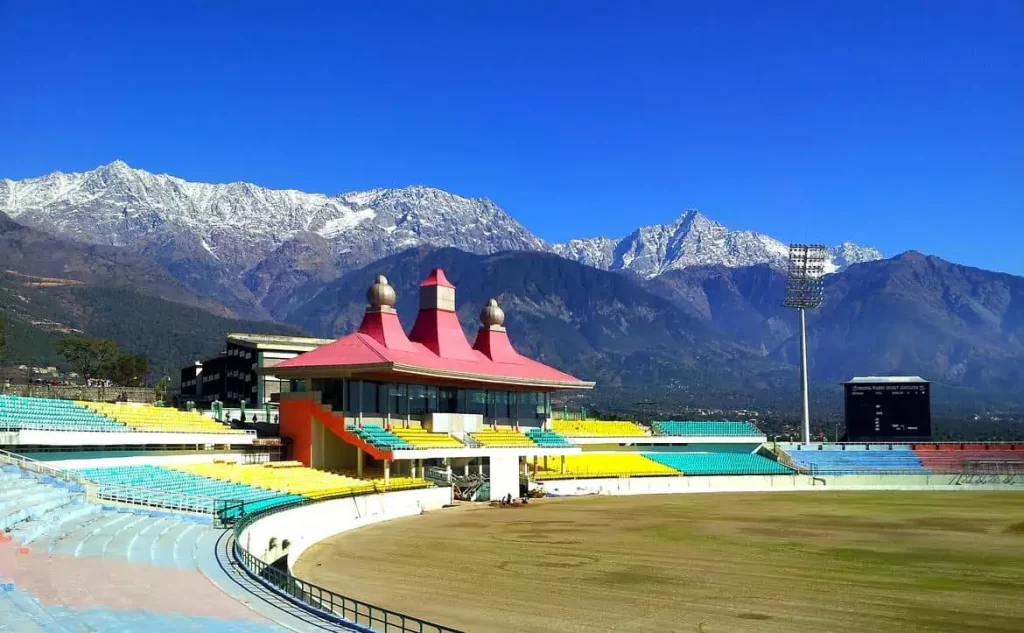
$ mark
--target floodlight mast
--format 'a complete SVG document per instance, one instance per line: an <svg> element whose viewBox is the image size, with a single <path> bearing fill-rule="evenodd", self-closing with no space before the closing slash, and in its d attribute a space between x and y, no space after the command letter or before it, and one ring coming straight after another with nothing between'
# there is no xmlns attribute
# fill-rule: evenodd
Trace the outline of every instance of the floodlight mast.
<svg viewBox="0 0 1024 633"><path fill-rule="evenodd" d="M806 327L806 309L819 307L823 300L823 278L828 254L827 247L820 245L791 244L789 248L789 260L786 293L784 306L799 309L800 317L801 387L802 391L802 440L805 445L810 443L809 396Z"/></svg>

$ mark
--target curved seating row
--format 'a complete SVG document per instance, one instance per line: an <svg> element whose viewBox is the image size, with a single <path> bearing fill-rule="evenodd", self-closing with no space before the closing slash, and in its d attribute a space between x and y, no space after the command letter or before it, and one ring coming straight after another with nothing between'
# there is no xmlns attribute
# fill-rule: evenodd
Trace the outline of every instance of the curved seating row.
<svg viewBox="0 0 1024 633"><path fill-rule="evenodd" d="M740 421L654 421L652 427L656 435L681 436L714 436L737 437L759 437L763 435L752 423Z"/></svg>

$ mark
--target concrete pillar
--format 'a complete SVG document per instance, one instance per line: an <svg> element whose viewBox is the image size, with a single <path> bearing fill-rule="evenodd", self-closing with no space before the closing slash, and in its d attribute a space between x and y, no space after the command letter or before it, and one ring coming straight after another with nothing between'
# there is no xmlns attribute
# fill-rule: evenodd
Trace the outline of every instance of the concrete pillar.
<svg viewBox="0 0 1024 633"><path fill-rule="evenodd" d="M364 457L362 449L357 447L357 458L356 462L357 472L357 477L362 479L363 475L364 461Z"/></svg>
<svg viewBox="0 0 1024 633"><path fill-rule="evenodd" d="M470 473L470 464L468 459L467 459L464 465L464 476L468 477Z"/></svg>
<svg viewBox="0 0 1024 633"><path fill-rule="evenodd" d="M419 459L418 462L418 469L420 473L420 476L423 477L425 473L423 459Z"/></svg>
<svg viewBox="0 0 1024 633"><path fill-rule="evenodd" d="M385 458L384 463L384 482L385 486L389 485L390 481L390 468L391 460Z"/></svg>
<svg viewBox="0 0 1024 633"><path fill-rule="evenodd" d="M533 472L535 479L538 472L538 457L534 454L533 461Z"/></svg>
<svg viewBox="0 0 1024 633"><path fill-rule="evenodd" d="M417 474L417 460L410 460L410 468L411 470L410 475L412 478L416 478Z"/></svg>
<svg viewBox="0 0 1024 633"><path fill-rule="evenodd" d="M566 460L564 455L562 455L560 461L561 461L560 470L560 474L565 474L566 470Z"/></svg>
<svg viewBox="0 0 1024 633"><path fill-rule="evenodd" d="M524 459L521 464L521 469L523 478L524 477L528 477L528 464L526 460Z"/></svg>
<svg viewBox="0 0 1024 633"><path fill-rule="evenodd" d="M484 475L484 466L483 459L481 456L478 466L478 474L482 476Z"/></svg>

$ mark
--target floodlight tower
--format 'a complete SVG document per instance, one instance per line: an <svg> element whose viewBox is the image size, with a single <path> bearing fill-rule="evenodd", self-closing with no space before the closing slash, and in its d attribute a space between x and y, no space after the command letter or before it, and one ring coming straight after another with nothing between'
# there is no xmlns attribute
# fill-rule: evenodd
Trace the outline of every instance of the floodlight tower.
<svg viewBox="0 0 1024 633"><path fill-rule="evenodd" d="M823 300L823 278L828 254L827 247L820 245L792 244L789 248L789 257L787 283L784 307L798 309L800 314L800 343L801 365L803 444L810 444L809 398L806 326L806 309L819 307Z"/></svg>

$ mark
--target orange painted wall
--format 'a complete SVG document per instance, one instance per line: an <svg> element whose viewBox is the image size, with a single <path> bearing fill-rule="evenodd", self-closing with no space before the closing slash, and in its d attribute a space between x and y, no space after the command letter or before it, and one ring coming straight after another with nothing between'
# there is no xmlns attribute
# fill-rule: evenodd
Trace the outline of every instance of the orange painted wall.
<svg viewBox="0 0 1024 633"><path fill-rule="evenodd" d="M280 434L282 438L290 438L292 443L292 459L302 462L306 467L311 466L312 452L312 414L311 407L315 406L308 400L286 400L281 402L280 409Z"/></svg>

